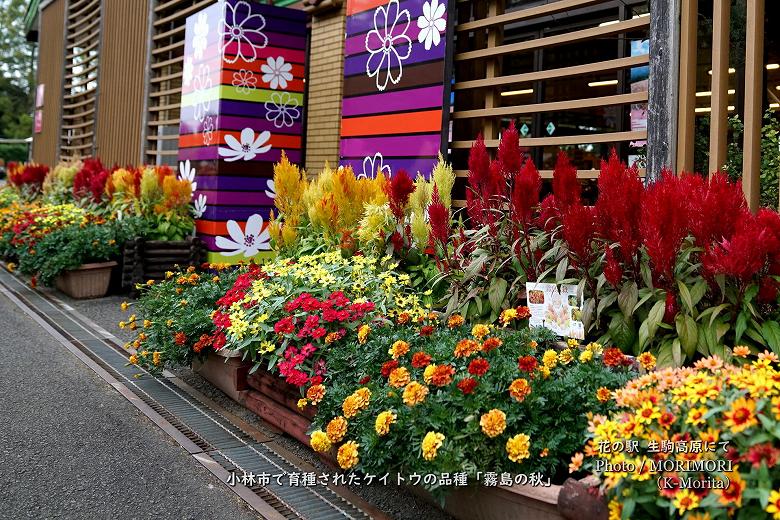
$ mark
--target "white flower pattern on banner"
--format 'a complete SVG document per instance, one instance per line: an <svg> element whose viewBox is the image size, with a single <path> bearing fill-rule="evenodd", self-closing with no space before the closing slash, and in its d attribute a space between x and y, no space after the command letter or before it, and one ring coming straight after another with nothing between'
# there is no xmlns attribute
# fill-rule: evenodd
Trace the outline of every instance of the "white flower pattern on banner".
<svg viewBox="0 0 780 520"><path fill-rule="evenodd" d="M207 95L207 90L211 88L213 84L210 75L210 69L208 65L199 65L198 73L193 80L193 90L192 94L193 98L194 114L195 119L199 122L203 122L207 114L211 107L211 100Z"/></svg>
<svg viewBox="0 0 780 520"><path fill-rule="evenodd" d="M268 230L263 228L263 218L257 214L254 214L247 220L244 231L234 219L227 222L227 227L230 239L222 236L216 236L216 245L223 250L224 256L233 256L243 253L245 257L250 257L255 256L260 250L270 250L270 235Z"/></svg>
<svg viewBox="0 0 780 520"><path fill-rule="evenodd" d="M376 86L379 91L384 91L389 81L397 85L402 77L402 62L411 56L412 42L407 33L410 23L409 11L405 9L401 12L398 0L392 0L385 6L380 6L375 10L373 20L374 28L366 34L365 46L370 55L366 64L366 72L369 77L376 77ZM402 46L406 46L405 50L398 50Z"/></svg>
<svg viewBox="0 0 780 520"><path fill-rule="evenodd" d="M438 46L441 40L441 34L446 28L446 21L444 17L446 9L445 3L439 3L439 0L432 0L423 4L423 15L417 18L417 24L420 31L418 35L419 42L424 44L425 50L430 50L432 46Z"/></svg>
<svg viewBox="0 0 780 520"><path fill-rule="evenodd" d="M275 183L273 179L268 179L266 188L265 193L269 198L274 199L276 198L275 185Z"/></svg>
<svg viewBox="0 0 780 520"><path fill-rule="evenodd" d="M300 117L300 111L298 107L298 101L287 92L276 92L271 95L271 101L265 102L266 114L266 118L269 122L273 122L276 128L292 127L295 120Z"/></svg>
<svg viewBox="0 0 780 520"><path fill-rule="evenodd" d="M208 44L208 35L209 29L207 13L203 12L198 15L194 28L194 33L192 45L193 47L193 52L195 59L202 59L206 48Z"/></svg>
<svg viewBox="0 0 780 520"><path fill-rule="evenodd" d="M391 178L391 170L389 165L385 165L382 153L377 153L372 157L368 156L363 159L363 173L358 176L360 178L371 178L375 177L378 171L381 171L386 178Z"/></svg>
<svg viewBox="0 0 780 520"><path fill-rule="evenodd" d="M256 138L253 129L248 127L243 129L240 135L240 143L236 138L229 134L225 136L225 142L229 148L219 147L219 155L225 158L225 162L233 162L242 159L246 161L252 160L258 155L265 153L271 149L271 145L267 143L270 138L270 131L264 131L258 134Z"/></svg>
<svg viewBox="0 0 780 520"><path fill-rule="evenodd" d="M279 88L283 89L287 88L287 83L293 79L292 71L292 64L286 63L283 57L280 56L276 58L268 57L267 62L261 66L262 77L262 81L269 84L271 89L275 90Z"/></svg>
<svg viewBox="0 0 780 520"><path fill-rule="evenodd" d="M194 65L192 57L187 57L184 61L183 66L182 75L183 85L189 87L191 84L193 79L194 73Z"/></svg>
<svg viewBox="0 0 780 520"><path fill-rule="evenodd" d="M252 90L256 88L257 83L257 79L254 73L246 69L242 69L239 71L233 73L232 84L240 94L248 95Z"/></svg>
<svg viewBox="0 0 780 520"><path fill-rule="evenodd" d="M195 192L197 189L196 175L195 168L191 166L190 159L179 163L179 179L188 181L191 185L192 197L194 197Z"/></svg>
<svg viewBox="0 0 780 520"><path fill-rule="evenodd" d="M203 194L199 194L194 204L194 210L193 210L195 218L201 218L204 214L207 207L207 197Z"/></svg>
<svg viewBox="0 0 780 520"><path fill-rule="evenodd" d="M204 121L203 126L203 130L202 134L203 138L203 142L206 146L210 145L213 140L214 120L212 116L207 116Z"/></svg>
<svg viewBox="0 0 780 520"><path fill-rule="evenodd" d="M268 44L268 37L262 32L266 24L265 18L258 13L252 14L252 7L248 2L241 0L232 5L228 2L225 3L223 36L221 40L223 61L229 64L235 63L239 59L249 62L254 62L257 58L257 50L265 48ZM236 55L231 57L225 54L227 47L233 43L237 43ZM251 13L240 21L239 19L243 11ZM258 21L258 28L247 27L255 24L254 20ZM258 42L254 42L250 36L254 37Z"/></svg>

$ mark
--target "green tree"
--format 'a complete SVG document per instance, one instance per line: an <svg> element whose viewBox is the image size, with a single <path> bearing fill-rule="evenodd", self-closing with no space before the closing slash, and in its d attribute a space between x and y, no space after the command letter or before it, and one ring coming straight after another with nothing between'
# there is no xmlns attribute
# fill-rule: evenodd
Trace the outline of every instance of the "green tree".
<svg viewBox="0 0 780 520"><path fill-rule="evenodd" d="M32 126L33 95L35 80L34 59L35 45L26 41L23 21L28 5L28 0L0 0L0 71L3 75L0 79L0 138L23 138L31 136ZM27 150L26 145L0 145L0 158L7 160L22 160L26 158Z"/></svg>

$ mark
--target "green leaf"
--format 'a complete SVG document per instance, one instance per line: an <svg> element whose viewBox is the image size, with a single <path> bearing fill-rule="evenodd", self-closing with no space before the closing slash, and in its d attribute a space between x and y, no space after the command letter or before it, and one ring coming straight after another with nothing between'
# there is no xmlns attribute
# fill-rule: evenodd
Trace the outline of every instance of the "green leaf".
<svg viewBox="0 0 780 520"><path fill-rule="evenodd" d="M700 280L696 282L690 290L691 301L692 307L696 306L700 302L702 298L706 293L707 288L707 284L705 280Z"/></svg>
<svg viewBox="0 0 780 520"><path fill-rule="evenodd" d="M618 296L618 304L626 320L628 320L632 315L634 309L638 301L638 288L635 282L631 281L623 285Z"/></svg>
<svg viewBox="0 0 780 520"><path fill-rule="evenodd" d="M774 353L779 354L780 352L780 325L775 321L767 321L762 326L761 332L763 337L766 341L767 345L771 348Z"/></svg>
<svg viewBox="0 0 780 520"><path fill-rule="evenodd" d="M672 341L672 356L674 363L674 365L678 367L682 365L682 355L680 342L677 338Z"/></svg>
<svg viewBox="0 0 780 520"><path fill-rule="evenodd" d="M498 277L493 279L488 292L488 297L492 307L495 312L499 312L506 296L508 283L505 279Z"/></svg>
<svg viewBox="0 0 780 520"><path fill-rule="evenodd" d="M696 322L690 315L684 314L678 314L675 320L676 329L682 349L683 349L687 358L692 358L696 350L698 342L698 330Z"/></svg>
<svg viewBox="0 0 780 520"><path fill-rule="evenodd" d="M569 263L568 258L563 258L558 264L556 271L556 281L560 283L564 278L565 280L567 269L568 271Z"/></svg>
<svg viewBox="0 0 780 520"><path fill-rule="evenodd" d="M678 281L677 283L680 296L682 301L689 313L693 313L693 308L692 297L685 283Z"/></svg>
<svg viewBox="0 0 780 520"><path fill-rule="evenodd" d="M738 316L735 325L735 338L734 340L735 344L739 344L739 342L747 327L747 316L743 310Z"/></svg>

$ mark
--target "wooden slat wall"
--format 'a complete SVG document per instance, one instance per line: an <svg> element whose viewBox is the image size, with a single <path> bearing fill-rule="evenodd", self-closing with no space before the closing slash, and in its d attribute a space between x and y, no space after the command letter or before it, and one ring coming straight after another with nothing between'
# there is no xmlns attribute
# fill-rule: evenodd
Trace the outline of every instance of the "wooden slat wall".
<svg viewBox="0 0 780 520"><path fill-rule="evenodd" d="M103 0L103 26L104 36L101 54L98 99L96 154L107 164L135 164L142 161L141 136L143 126L146 60L147 56L148 0Z"/></svg>
<svg viewBox="0 0 780 520"><path fill-rule="evenodd" d="M151 50L148 74L149 81L143 149L144 161L153 164L175 164L177 160L184 43L186 17L216 2L216 0L154 0L152 13ZM290 8L303 9L302 0L286 6ZM131 0L139 3L143 0Z"/></svg>
<svg viewBox="0 0 780 520"><path fill-rule="evenodd" d="M64 82L62 86L63 106L60 139L60 157L64 159L94 155L96 138L97 88L99 72L102 5L101 0L69 0L65 17L66 31Z"/></svg>
<svg viewBox="0 0 780 520"><path fill-rule="evenodd" d="M332 166L339 163L340 124L344 78L342 73L333 73L344 69L344 40L346 17L346 1L339 11L326 13L312 18L309 70L307 111L306 168L309 172L319 171L327 160Z"/></svg>
<svg viewBox="0 0 780 520"><path fill-rule="evenodd" d="M55 0L44 8L40 15L39 48L39 63L43 65L38 68L37 83L45 85L43 111L42 132L33 136L32 158L37 162L51 165L57 162L62 104L62 79L63 63L64 19L66 8L66 0Z"/></svg>
<svg viewBox="0 0 780 520"><path fill-rule="evenodd" d="M460 20L456 29L459 39L455 56L455 68L458 81L454 86L455 96L455 110L452 114L455 136L450 148L454 151L471 147L473 135L465 135L474 128L473 121L479 121L476 128L484 134L487 147L497 147L500 118L543 112L555 112L612 105L624 105L628 109L630 104L647 102L647 92L619 93L618 86L612 95L547 102L533 101L533 96L529 97L527 103L500 107L500 90L513 90L512 86L539 89L543 81L599 72L614 72L616 77L627 77L622 72L634 66L642 66L648 63L648 56L621 56L615 59L553 69L545 68L511 75L503 73L502 64L508 58L554 46L576 44L587 45L589 41L608 37L616 40L628 34L648 33L650 16L630 17L622 21L594 26L508 44L503 43L504 30L512 24L545 19L552 16L551 28L560 20L562 25L571 10L588 8L596 12L600 4L615 3L608 0L559 0L536 6L503 13L504 0L486 0L472 6L471 14L474 20ZM609 133L589 134L569 136L521 138L521 146L532 147L558 145L572 145L646 140L648 132L625 129ZM458 1L459 15L469 12L469 2ZM472 100L470 109L458 109L463 99ZM578 173L580 178L593 178L593 172L583 171ZM466 166L456 159L456 169ZM460 169L459 174L465 175L465 171Z"/></svg>

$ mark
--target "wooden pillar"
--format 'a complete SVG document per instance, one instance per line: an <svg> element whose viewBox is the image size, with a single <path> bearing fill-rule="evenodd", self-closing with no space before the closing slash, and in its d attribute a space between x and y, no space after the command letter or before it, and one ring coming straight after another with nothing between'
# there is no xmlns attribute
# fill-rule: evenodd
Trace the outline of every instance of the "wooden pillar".
<svg viewBox="0 0 780 520"><path fill-rule="evenodd" d="M728 107L729 46L730 42L729 33L731 0L713 0L713 22L711 108L709 169L710 175L718 171L725 165L727 155Z"/></svg>
<svg viewBox="0 0 780 520"><path fill-rule="evenodd" d="M745 80L745 89L743 163L743 173L742 180L744 193L749 206L752 211L756 211L760 204L761 131L762 125L762 109L764 81L764 13L765 9L764 0L747 0Z"/></svg>
<svg viewBox="0 0 780 520"><path fill-rule="evenodd" d="M675 163L677 140L677 98L679 79L680 13L682 0L650 0L650 61L648 117L647 164L646 182L653 182L659 178L663 167L672 167Z"/></svg>
<svg viewBox="0 0 780 520"><path fill-rule="evenodd" d="M680 62L678 121L677 148L677 158L676 169L678 174L685 172L692 172L694 167L695 105L697 53L698 11L698 0L683 0L681 11Z"/></svg>

